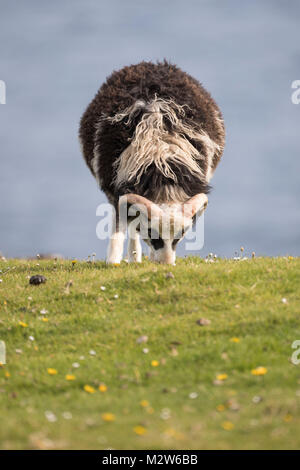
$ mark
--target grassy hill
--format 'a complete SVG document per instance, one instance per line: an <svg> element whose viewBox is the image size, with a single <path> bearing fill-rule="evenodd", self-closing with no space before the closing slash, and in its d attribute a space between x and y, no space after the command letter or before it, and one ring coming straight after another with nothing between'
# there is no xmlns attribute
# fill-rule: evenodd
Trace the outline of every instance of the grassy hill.
<svg viewBox="0 0 300 470"><path fill-rule="evenodd" d="M291 364L292 342L300 338L300 258L284 258L259 258L242 261L224 260L206 263L200 258L180 259L175 267L157 266L146 260L140 265L107 266L102 262L41 261L10 260L0 263L0 339L5 341L7 352L6 365L0 366L0 449L41 449L81 448L96 449L193 449L300 448L300 366ZM42 273L48 281L38 286L29 285L29 276Z"/></svg>

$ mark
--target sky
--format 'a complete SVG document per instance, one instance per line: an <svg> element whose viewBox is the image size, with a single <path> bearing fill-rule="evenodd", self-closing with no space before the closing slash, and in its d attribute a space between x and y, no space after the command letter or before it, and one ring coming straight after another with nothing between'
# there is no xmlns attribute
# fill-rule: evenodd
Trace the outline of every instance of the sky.
<svg viewBox="0 0 300 470"><path fill-rule="evenodd" d="M247 253L255 251L258 256L300 255L300 231L299 182L300 166L299 149L300 105L292 102L292 82L300 79L300 1L255 0L244 2L230 0L144 1L54 0L50 2L31 0L24 2L0 0L0 79L6 83L6 104L0 104L0 252L7 257L33 256L39 253L60 254L65 257L82 259L94 252L100 260L105 257L107 242L96 239L96 226L100 219L96 215L96 207L106 200L86 166L81 155L77 137L80 117L98 89L112 71L145 60L169 60L199 80L213 96L222 110L226 128L226 146L222 160L211 182L213 187L205 217L205 241L203 249L195 253L205 257L210 252L231 258L242 245ZM186 253L183 245L178 252L182 256Z"/></svg>

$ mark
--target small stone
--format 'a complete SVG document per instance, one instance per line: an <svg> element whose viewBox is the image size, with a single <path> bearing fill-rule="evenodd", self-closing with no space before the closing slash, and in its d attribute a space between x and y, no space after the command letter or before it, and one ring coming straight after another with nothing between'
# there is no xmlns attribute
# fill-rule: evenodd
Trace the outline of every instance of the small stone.
<svg viewBox="0 0 300 470"><path fill-rule="evenodd" d="M228 408L233 411L239 411L240 407L239 403L234 400L229 400L227 403Z"/></svg>
<svg viewBox="0 0 300 470"><path fill-rule="evenodd" d="M52 411L45 411L45 415L46 419L50 422L55 422L57 421L57 417L55 415Z"/></svg>
<svg viewBox="0 0 300 470"><path fill-rule="evenodd" d="M257 404L261 402L262 401L262 397L258 396L254 396L252 399L252 402L255 404Z"/></svg>
<svg viewBox="0 0 300 470"><path fill-rule="evenodd" d="M224 382L221 380L216 379L213 381L213 385L214 385L218 386L223 385Z"/></svg>
<svg viewBox="0 0 300 470"><path fill-rule="evenodd" d="M143 335L139 337L136 341L138 344L146 343L148 340L148 336L144 335Z"/></svg>
<svg viewBox="0 0 300 470"><path fill-rule="evenodd" d="M200 326L206 326L211 324L211 321L209 319L201 318L200 319L196 321L196 324Z"/></svg>
<svg viewBox="0 0 300 470"><path fill-rule="evenodd" d="M29 282L32 285L39 285L46 282L47 279L42 275L35 275L30 277Z"/></svg>
<svg viewBox="0 0 300 470"><path fill-rule="evenodd" d="M171 413L170 409L166 408L162 409L160 416L162 418L160 419L167 420L171 417Z"/></svg>
<svg viewBox="0 0 300 470"><path fill-rule="evenodd" d="M167 272L165 276L167 280L168 279L174 279L175 277L173 273L171 272Z"/></svg>

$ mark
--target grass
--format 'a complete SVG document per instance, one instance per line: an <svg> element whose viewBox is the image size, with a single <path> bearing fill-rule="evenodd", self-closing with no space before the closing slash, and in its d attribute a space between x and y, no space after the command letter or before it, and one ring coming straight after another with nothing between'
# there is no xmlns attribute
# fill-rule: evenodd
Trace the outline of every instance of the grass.
<svg viewBox="0 0 300 470"><path fill-rule="evenodd" d="M258 258L245 261L221 260L208 264L199 258L180 259L175 267L157 266L146 261L139 265L108 267L102 262L41 261L11 260L0 263L0 339L6 342L7 364L0 368L0 449L7 449L233 449L296 449L300 447L300 366L291 364L292 342L300 338L300 258ZM35 274L45 275L48 282L39 286L29 285L29 277ZM251 371L260 366L266 367L264 375L253 375ZM196 322L202 317L211 321L202 327ZM94 388L95 394L84 391L85 384ZM104 383L108 390L102 392L97 388ZM75 380L66 380L66 374L75 375ZM49 375L48 368L56 369L57 374ZM148 342L137 342L144 336L148 337ZM165 277L170 270L175 277Z"/></svg>

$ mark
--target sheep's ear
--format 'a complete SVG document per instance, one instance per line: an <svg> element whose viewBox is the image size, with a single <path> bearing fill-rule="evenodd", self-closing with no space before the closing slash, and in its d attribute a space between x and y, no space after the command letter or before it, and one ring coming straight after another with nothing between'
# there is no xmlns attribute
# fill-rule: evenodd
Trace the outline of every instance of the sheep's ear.
<svg viewBox="0 0 300 470"><path fill-rule="evenodd" d="M182 205L183 213L185 217L189 217L191 218L197 215L201 215L207 207L208 201L206 194L202 193L201 193L194 196L187 201Z"/></svg>
<svg viewBox="0 0 300 470"><path fill-rule="evenodd" d="M159 206L154 203L148 199L142 196L133 193L129 193L124 195L119 198L119 205L120 207L124 204L131 206L145 214L149 220L153 217L158 217L161 215L162 211Z"/></svg>

